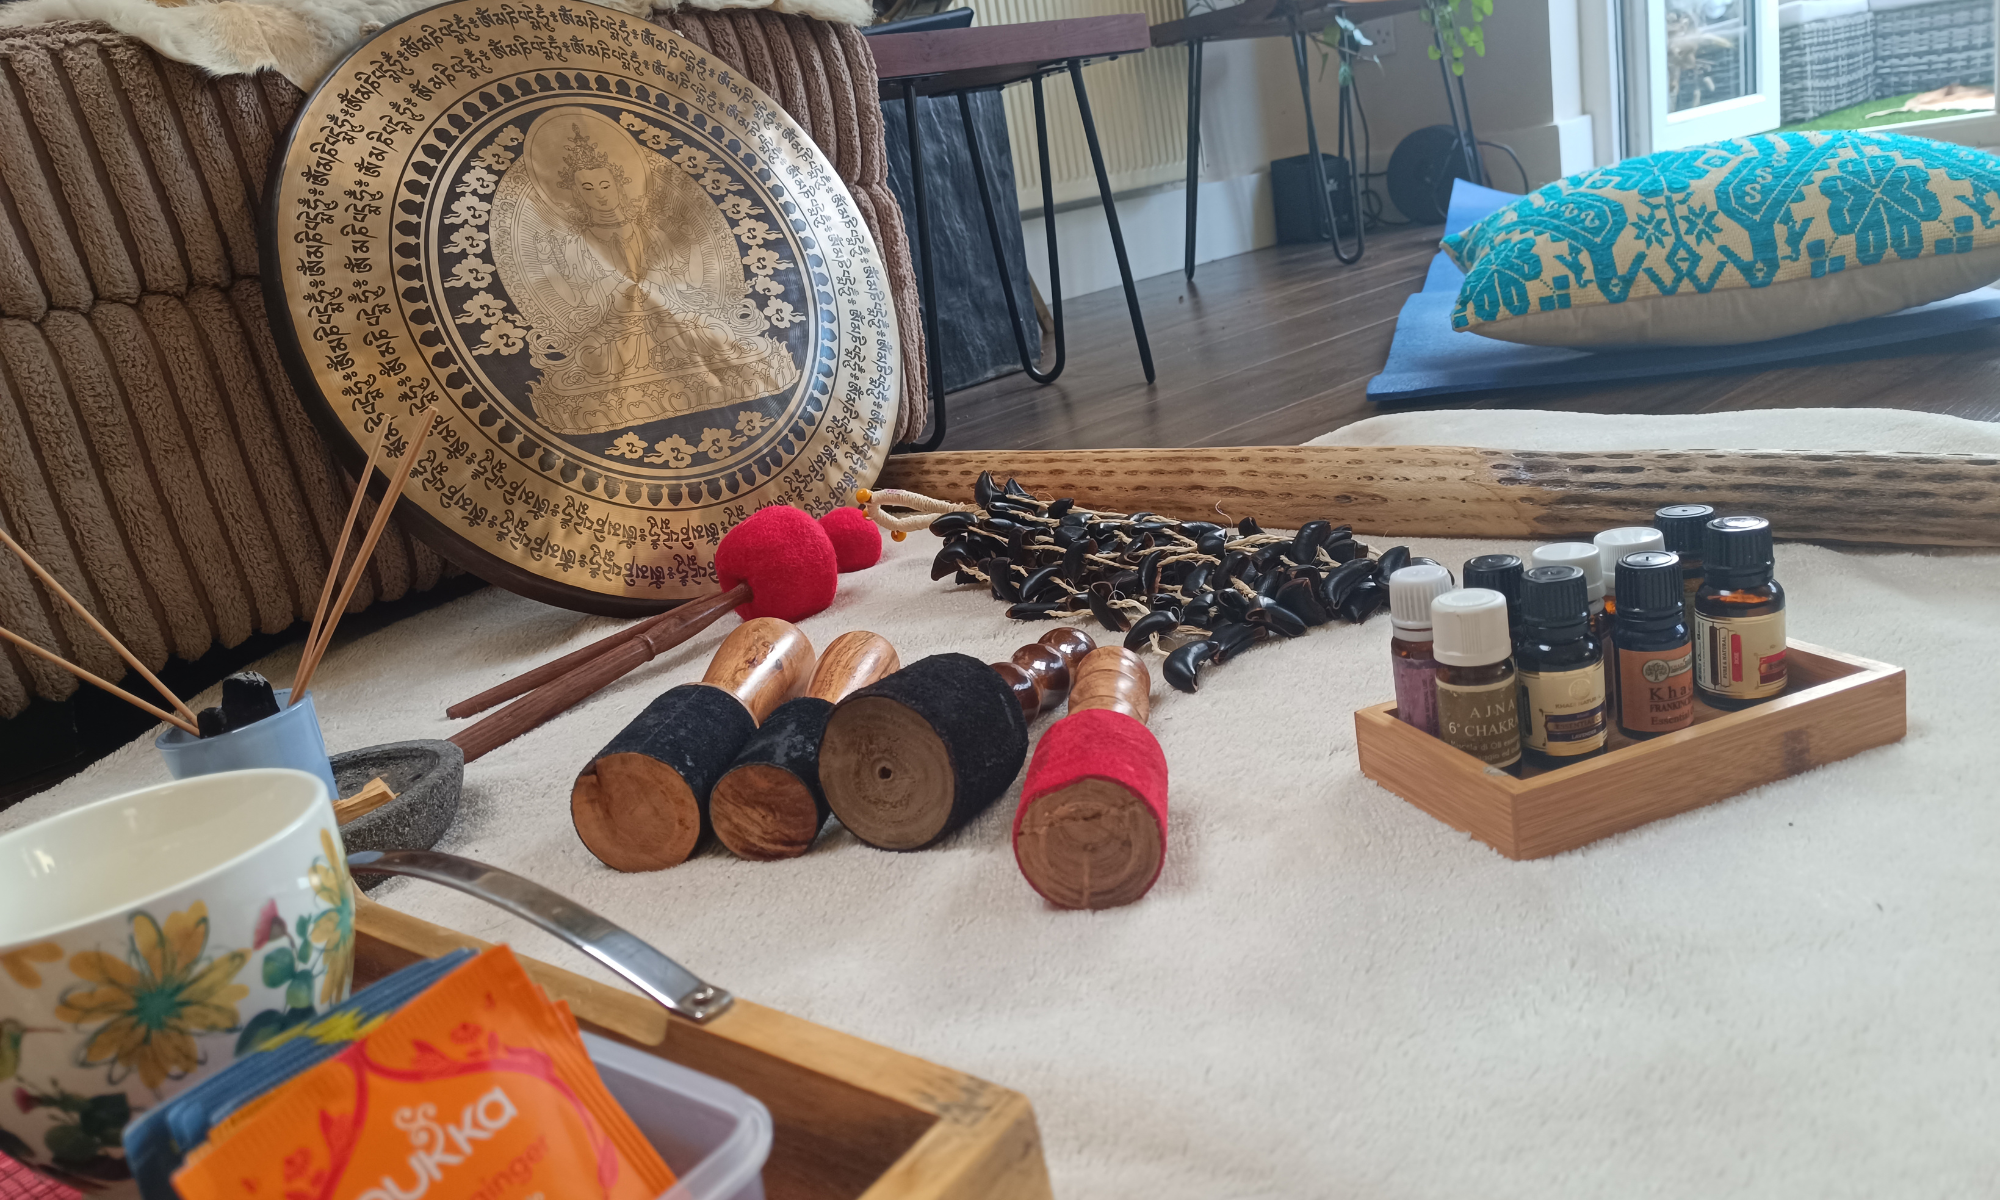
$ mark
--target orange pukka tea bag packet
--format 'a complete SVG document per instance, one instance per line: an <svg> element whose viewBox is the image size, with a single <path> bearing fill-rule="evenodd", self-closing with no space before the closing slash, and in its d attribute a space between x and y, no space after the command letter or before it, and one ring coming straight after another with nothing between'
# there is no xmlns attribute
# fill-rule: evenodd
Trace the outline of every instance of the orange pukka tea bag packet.
<svg viewBox="0 0 2000 1200"><path fill-rule="evenodd" d="M673 1185L674 1175L603 1086L566 1007L551 1003L504 945L485 952L406 1005L378 1029L221 1125L172 1180L184 1200L571 1200L653 1200Z"/></svg>

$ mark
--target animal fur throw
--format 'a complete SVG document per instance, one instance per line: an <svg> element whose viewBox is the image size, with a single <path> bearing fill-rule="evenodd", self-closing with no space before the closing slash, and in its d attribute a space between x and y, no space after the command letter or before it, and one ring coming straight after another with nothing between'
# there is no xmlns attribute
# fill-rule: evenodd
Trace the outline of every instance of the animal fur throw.
<svg viewBox="0 0 2000 1200"><path fill-rule="evenodd" d="M0 27L19 27L55 21L100 21L169 57L222 76L275 69L303 90L310 91L356 43L398 19L432 5L436 0L151 0L16 0L0 7ZM865 26L873 19L871 0L598 0L608 6L642 17L687 6L700 9L765 8L836 22Z"/></svg>

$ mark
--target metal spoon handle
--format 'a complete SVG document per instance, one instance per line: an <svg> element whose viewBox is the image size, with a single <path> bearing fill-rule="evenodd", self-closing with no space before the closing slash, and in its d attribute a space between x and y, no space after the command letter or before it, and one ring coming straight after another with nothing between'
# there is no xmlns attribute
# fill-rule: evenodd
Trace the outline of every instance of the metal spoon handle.
<svg viewBox="0 0 2000 1200"><path fill-rule="evenodd" d="M603 963L675 1014L702 1024L728 1009L734 1000L730 993L710 985L628 931L551 890L518 875L465 858L426 850L365 851L347 856L351 871L407 876L432 882L476 896L550 933Z"/></svg>

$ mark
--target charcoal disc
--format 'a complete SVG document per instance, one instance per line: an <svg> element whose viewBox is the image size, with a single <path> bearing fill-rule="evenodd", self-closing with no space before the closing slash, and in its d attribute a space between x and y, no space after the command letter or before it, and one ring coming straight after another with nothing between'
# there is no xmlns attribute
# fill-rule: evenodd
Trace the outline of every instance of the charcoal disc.
<svg viewBox="0 0 2000 1200"><path fill-rule="evenodd" d="M563 607L612 614L652 612L717 586L712 553L721 534L757 508L783 502L820 516L874 480L888 451L899 401L899 341L885 269L851 194L803 128L738 72L663 27L596 5L508 8L467 0L424 10L376 33L331 74L300 110L268 190L263 226L266 301L291 378L343 461L357 467L387 422L389 453L404 453L424 412L439 417L405 488L399 516L449 559L494 583Z"/></svg>

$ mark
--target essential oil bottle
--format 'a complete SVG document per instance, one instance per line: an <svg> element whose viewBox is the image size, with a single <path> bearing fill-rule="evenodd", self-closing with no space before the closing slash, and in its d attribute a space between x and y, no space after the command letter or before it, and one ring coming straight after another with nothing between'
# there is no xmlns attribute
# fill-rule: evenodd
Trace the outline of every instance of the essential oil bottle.
<svg viewBox="0 0 2000 1200"><path fill-rule="evenodd" d="M1436 737L1438 731L1436 696L1436 662L1433 654L1432 603L1437 596L1454 589L1449 571L1440 565L1422 564L1401 568L1389 577L1389 593L1393 633L1391 647L1397 718Z"/></svg>
<svg viewBox="0 0 2000 1200"><path fill-rule="evenodd" d="M1568 542L1541 546L1531 552L1530 567L1565 565L1577 567L1582 573L1585 581L1592 636L1602 643L1609 642L1610 627L1605 608L1607 580L1601 565L1601 556L1596 546L1590 543Z"/></svg>
<svg viewBox="0 0 2000 1200"><path fill-rule="evenodd" d="M1572 565L1534 567L1522 577L1522 632L1514 650L1520 691L1518 705L1525 757L1540 766L1559 766L1602 752L1609 736L1606 679L1601 644L1590 634L1587 592L1582 571Z"/></svg>
<svg viewBox="0 0 2000 1200"><path fill-rule="evenodd" d="M1696 594L1694 617L1696 684L1704 701L1719 707L1740 708L1779 694L1787 684L1785 593L1773 577L1772 535L1767 519L1753 516L1730 516L1710 520L1705 527L1705 580Z"/></svg>
<svg viewBox="0 0 2000 1200"><path fill-rule="evenodd" d="M1616 653L1618 722L1621 729L1634 737L1648 738L1690 726L1694 715L1693 652L1684 614L1678 557L1670 552L1650 551L1627 555L1617 564L1616 585L1618 608L1613 624Z"/></svg>
<svg viewBox="0 0 2000 1200"><path fill-rule="evenodd" d="M1662 507L1654 515L1654 527L1660 530L1665 542L1664 549L1675 553L1681 557L1684 601L1690 615L1695 609L1695 596L1703 581L1706 531L1706 524L1716 516L1712 506L1701 504L1685 504Z"/></svg>
<svg viewBox="0 0 2000 1200"><path fill-rule="evenodd" d="M1510 554L1490 554L1473 557L1464 563L1461 571L1462 587L1467 588L1484 588L1500 592L1506 601L1510 636L1518 638L1522 621L1520 603L1521 580L1525 566L1518 556Z"/></svg>
<svg viewBox="0 0 2000 1200"><path fill-rule="evenodd" d="M1662 533L1654 527L1616 527L1597 534L1593 541L1600 555L1600 570L1602 578L1609 584L1615 583L1617 565L1626 555L1642 552L1658 551L1666 549ZM1605 599L1606 613L1615 620L1617 608L1616 587L1609 587Z"/></svg>
<svg viewBox="0 0 2000 1200"><path fill-rule="evenodd" d="M1490 589L1457 589L1436 597L1432 605L1439 739L1496 767L1512 767L1522 754L1518 709L1517 686L1504 595Z"/></svg>

